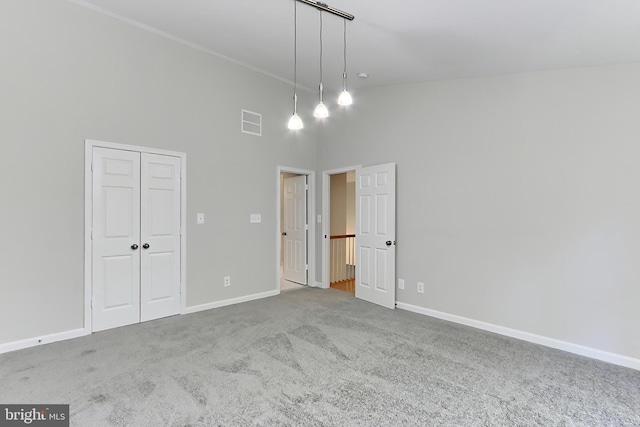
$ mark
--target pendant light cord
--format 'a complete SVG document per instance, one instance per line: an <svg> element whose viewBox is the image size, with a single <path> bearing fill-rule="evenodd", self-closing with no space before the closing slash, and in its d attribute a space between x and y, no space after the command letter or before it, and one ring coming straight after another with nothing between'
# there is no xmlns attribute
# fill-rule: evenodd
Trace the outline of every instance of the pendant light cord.
<svg viewBox="0 0 640 427"><path fill-rule="evenodd" d="M347 86L346 88L347 70L347 40L346 31L347 27L346 23L346 19L343 19L344 29L343 34L344 50L343 54L344 58L344 64L343 81L344 89L346 92Z"/></svg>
<svg viewBox="0 0 640 427"><path fill-rule="evenodd" d="M322 64L323 56L323 22L322 11L319 12L320 16L320 89L319 93L320 97L320 102L324 101L323 100L323 62Z"/></svg>
<svg viewBox="0 0 640 427"><path fill-rule="evenodd" d="M298 113L297 112L297 73L297 0L294 0L294 114Z"/></svg>

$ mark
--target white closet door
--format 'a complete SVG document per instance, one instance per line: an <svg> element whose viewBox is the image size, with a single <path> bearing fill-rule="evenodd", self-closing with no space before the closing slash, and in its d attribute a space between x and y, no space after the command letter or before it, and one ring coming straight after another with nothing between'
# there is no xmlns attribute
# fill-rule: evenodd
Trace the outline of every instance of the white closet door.
<svg viewBox="0 0 640 427"><path fill-rule="evenodd" d="M395 228L396 190L395 186L396 170L394 163L380 165L358 169L356 173L356 284L355 297L389 308L395 308Z"/></svg>
<svg viewBox="0 0 640 427"><path fill-rule="evenodd" d="M181 161L178 157L142 153L141 166L141 284L140 292L141 298L140 312L142 321L146 321L178 314L180 310L180 277L181 249L180 245L181 203L180 185Z"/></svg>
<svg viewBox="0 0 640 427"><path fill-rule="evenodd" d="M92 272L92 330L97 331L132 324L140 321L140 167L140 153L135 152L100 148L93 148L93 192L92 237L93 241Z"/></svg>

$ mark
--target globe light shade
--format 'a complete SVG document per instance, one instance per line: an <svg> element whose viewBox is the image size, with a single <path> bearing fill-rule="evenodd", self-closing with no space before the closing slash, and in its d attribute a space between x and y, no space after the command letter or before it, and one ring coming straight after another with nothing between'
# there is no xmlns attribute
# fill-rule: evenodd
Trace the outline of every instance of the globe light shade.
<svg viewBox="0 0 640 427"><path fill-rule="evenodd" d="M353 102L352 96L350 94L347 90L344 90L339 96L338 100L338 104L342 106L348 106L352 104Z"/></svg>
<svg viewBox="0 0 640 427"><path fill-rule="evenodd" d="M326 118L330 115L327 108L323 102L320 102L316 107L314 111L314 117L319 118Z"/></svg>
<svg viewBox="0 0 640 427"><path fill-rule="evenodd" d="M288 123L288 128L292 130L298 130L303 128L303 123L301 119L297 114L298 113L294 113L290 119Z"/></svg>

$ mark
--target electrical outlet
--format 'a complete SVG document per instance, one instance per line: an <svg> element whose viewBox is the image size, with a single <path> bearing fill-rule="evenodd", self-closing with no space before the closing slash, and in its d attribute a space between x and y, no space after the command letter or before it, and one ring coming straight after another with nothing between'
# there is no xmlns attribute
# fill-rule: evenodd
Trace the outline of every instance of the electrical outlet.
<svg viewBox="0 0 640 427"><path fill-rule="evenodd" d="M205 218L204 213L197 213L197 224L204 224L205 220Z"/></svg>
<svg viewBox="0 0 640 427"><path fill-rule="evenodd" d="M250 223L261 223L261 214L250 214Z"/></svg>
<svg viewBox="0 0 640 427"><path fill-rule="evenodd" d="M405 283L404 279L398 279L398 289L400 290L404 290L405 288Z"/></svg>
<svg viewBox="0 0 640 427"><path fill-rule="evenodd" d="M417 292L421 294L425 293L424 292L424 283L422 282L417 282Z"/></svg>
<svg viewBox="0 0 640 427"><path fill-rule="evenodd" d="M224 279L224 285L225 287L229 287L231 284L231 280L230 276L225 276Z"/></svg>

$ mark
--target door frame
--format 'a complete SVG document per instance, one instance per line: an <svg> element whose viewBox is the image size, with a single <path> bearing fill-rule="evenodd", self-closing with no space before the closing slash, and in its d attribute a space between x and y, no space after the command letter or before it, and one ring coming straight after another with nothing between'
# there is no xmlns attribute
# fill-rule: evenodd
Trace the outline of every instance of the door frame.
<svg viewBox="0 0 640 427"><path fill-rule="evenodd" d="M322 191L322 272L321 287L327 290L330 286L330 274L329 270L330 266L330 246L329 242L330 228L330 191L331 175L339 174L359 170L363 165L356 165L354 166L345 167L323 171L322 175L323 182ZM355 218L356 224L358 223L358 218Z"/></svg>
<svg viewBox="0 0 640 427"><path fill-rule="evenodd" d="M92 225L93 211L92 213L93 177L92 170L93 148L96 147L170 156L181 158L181 183L180 187L181 193L181 214L180 225L181 229L180 248L181 257L180 268L180 289L181 295L180 314L185 314L186 308L186 210L187 205L186 190L186 153L159 149L94 140L85 139L85 153L84 172L85 184L84 207L84 326L84 331L86 335L92 334Z"/></svg>
<svg viewBox="0 0 640 427"><path fill-rule="evenodd" d="M307 286L312 287L319 286L316 281L315 268L316 261L315 259L316 225L315 216L315 171L283 166L277 166L276 183L276 232L276 292L280 295L280 283L281 277L280 273L281 251L281 200L282 196L281 185L281 173L290 173L307 176L307 183L308 187L307 198L307 220L308 224L307 247L307 263L309 267L307 273Z"/></svg>

